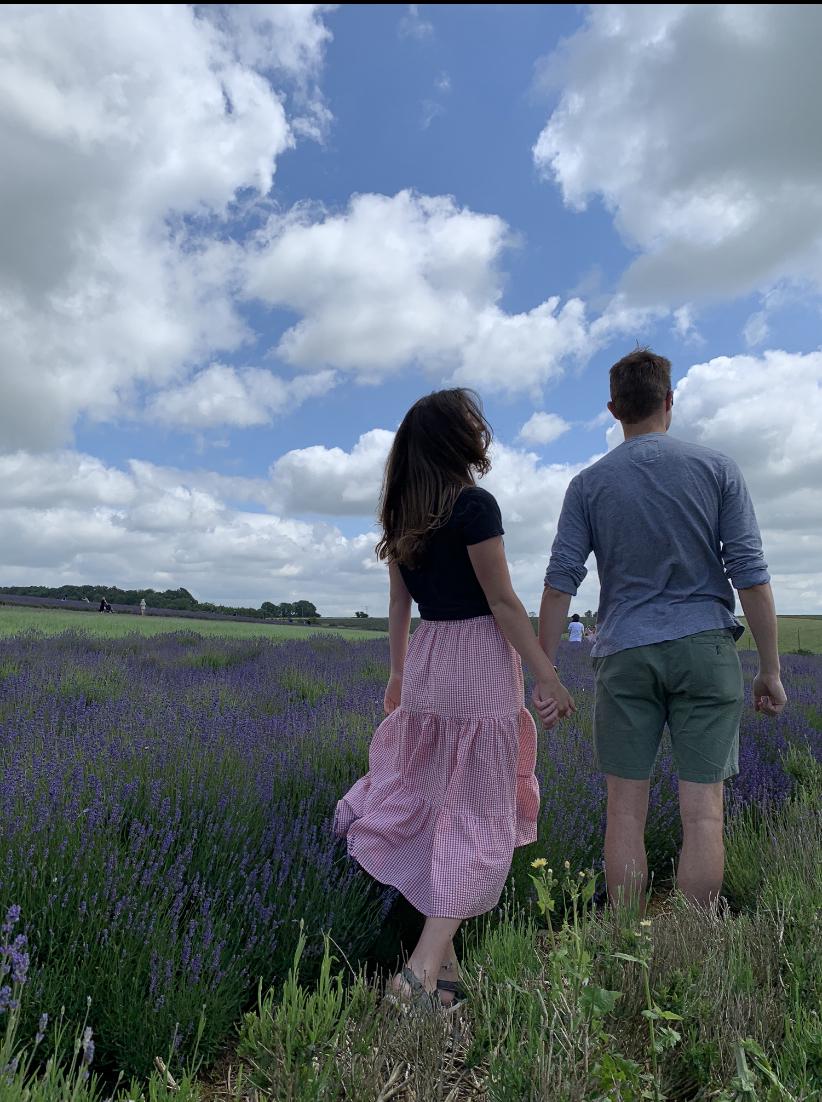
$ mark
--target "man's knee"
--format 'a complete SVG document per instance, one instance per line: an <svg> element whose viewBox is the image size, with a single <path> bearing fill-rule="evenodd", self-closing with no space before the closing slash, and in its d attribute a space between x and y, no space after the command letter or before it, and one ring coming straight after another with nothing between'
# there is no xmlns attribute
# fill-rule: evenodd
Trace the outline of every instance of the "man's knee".
<svg viewBox="0 0 822 1102"><path fill-rule="evenodd" d="M647 815L650 784L649 780L631 780L606 774L608 796L607 813L609 822L620 822L626 826L635 825L643 829Z"/></svg>
<svg viewBox="0 0 822 1102"><path fill-rule="evenodd" d="M699 831L722 833L724 821L724 787L722 782L703 784L692 782L680 781L680 813L684 832Z"/></svg>

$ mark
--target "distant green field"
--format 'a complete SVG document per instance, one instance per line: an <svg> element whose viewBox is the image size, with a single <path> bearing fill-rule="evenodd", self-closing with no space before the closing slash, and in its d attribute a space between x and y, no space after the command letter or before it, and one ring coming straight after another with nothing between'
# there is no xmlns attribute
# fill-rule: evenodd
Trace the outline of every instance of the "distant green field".
<svg viewBox="0 0 822 1102"><path fill-rule="evenodd" d="M32 630L53 635L68 630L83 631L106 637L120 637L134 633L149 636L170 632L185 631L214 636L241 638L262 636L279 640L296 639L320 635L339 635L349 639L369 639L381 634L376 632L339 628L257 624L249 622L215 621L190 618L149 616L143 617L127 614L102 614L91 612L22 607L0 606L0 637Z"/></svg>
<svg viewBox="0 0 822 1102"><path fill-rule="evenodd" d="M369 617L365 618L343 617L321 617L317 619L317 624L327 628L351 628L355 630L363 630L372 635L374 631L388 632L388 617ZM419 621L416 617L412 622L412 627L416 626Z"/></svg>
<svg viewBox="0 0 822 1102"><path fill-rule="evenodd" d="M140 617L122 614L107 615L66 610L13 607L0 605L0 637L33 629L46 634L54 634L67 630L81 630L108 637L120 637L135 632L146 636L179 631L192 631L205 635L240 638L264 636L275 639L294 639L326 634L336 634L352 640L374 638L386 634L387 618L371 618L368 628L355 627L357 620L353 618L324 618L317 627L190 619L177 617ZM801 650L822 653L822 617L779 616L779 641L782 654ZM753 649L753 640L747 629L738 644L740 649Z"/></svg>
<svg viewBox="0 0 822 1102"><path fill-rule="evenodd" d="M801 649L822 654L822 616L779 616L779 643L781 653L792 653ZM330 626L338 630L344 628L356 628L360 623L368 626L364 629L370 637L375 630L387 631L389 621L383 617L371 617L364 621L355 618L329 617L318 621L326 627ZM747 630L737 645L743 650L754 649L753 639ZM538 626L538 620L532 617L532 622L536 630ZM416 627L419 621L415 618L412 622L412 628Z"/></svg>
<svg viewBox="0 0 822 1102"><path fill-rule="evenodd" d="M781 653L790 653L804 650L822 654L822 616L805 617L799 616L779 616L779 648ZM741 649L754 649L754 643L750 633L747 629L737 645ZM739 617L740 621L744 624L744 618Z"/></svg>
<svg viewBox="0 0 822 1102"><path fill-rule="evenodd" d="M779 643L781 653L791 653L800 650L822 653L822 616L779 616ZM388 620L384 617L371 617L364 621L355 618L329 617L319 621L324 627L336 630L351 628L359 631L359 625L365 625L366 636L371 637L375 631L387 632ZM738 645L741 650L754 649L753 638L747 629ZM536 631L539 622L535 617L531 619ZM412 628L416 627L419 621L415 618L412 622ZM745 618L740 618L743 624Z"/></svg>

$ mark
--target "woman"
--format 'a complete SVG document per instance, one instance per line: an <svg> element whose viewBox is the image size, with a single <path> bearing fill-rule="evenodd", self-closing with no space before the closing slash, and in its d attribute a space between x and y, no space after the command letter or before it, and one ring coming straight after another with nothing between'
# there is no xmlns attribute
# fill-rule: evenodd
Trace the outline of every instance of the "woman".
<svg viewBox="0 0 822 1102"><path fill-rule="evenodd" d="M512 587L503 548L501 515L495 499L473 481L491 468L488 453L492 435L476 396L463 389L450 389L422 398L408 411L396 435L385 469L380 511L383 534L376 551L389 564L391 673L384 700L386 718L373 736L368 771L339 802L334 827L347 838L349 853L376 879L397 888L426 918L423 932L404 969L391 981L394 995L425 1005L451 1005L457 994L458 967L452 940L462 921L493 909L501 896L515 847L535 841L539 794L535 776L536 730L524 703L520 656L535 675L534 704L546 727L574 710L574 703L539 646L531 624ZM419 606L421 623L408 644L412 598Z"/></svg>

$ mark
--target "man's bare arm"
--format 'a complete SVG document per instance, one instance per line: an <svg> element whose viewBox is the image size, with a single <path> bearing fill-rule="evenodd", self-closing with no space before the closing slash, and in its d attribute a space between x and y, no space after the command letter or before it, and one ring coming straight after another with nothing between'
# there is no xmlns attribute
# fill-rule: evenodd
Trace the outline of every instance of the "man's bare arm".
<svg viewBox="0 0 822 1102"><path fill-rule="evenodd" d="M782 712L787 702L787 698L781 682L780 663L778 648L778 627L773 596L770 582L738 590L740 600L747 624L755 641L759 657L760 669L753 683L753 691L755 710L774 716Z"/></svg>
<svg viewBox="0 0 822 1102"><path fill-rule="evenodd" d="M552 663L556 665L556 657L560 640L566 625L571 599L570 594L546 586L544 590L540 608L539 625L539 641L542 649Z"/></svg>

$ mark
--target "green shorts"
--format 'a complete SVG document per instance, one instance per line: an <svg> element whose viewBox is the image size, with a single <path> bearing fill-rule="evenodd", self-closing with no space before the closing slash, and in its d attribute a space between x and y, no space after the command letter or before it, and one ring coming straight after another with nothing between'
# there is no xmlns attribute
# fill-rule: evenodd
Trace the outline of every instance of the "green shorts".
<svg viewBox="0 0 822 1102"><path fill-rule="evenodd" d="M743 677L734 639L729 630L711 630L674 640L624 650L595 660L596 695L594 717L594 738L598 767L605 773L628 779L647 779L652 772L666 722L669 728L678 778L691 782L714 783L738 774L739 726L743 703Z"/></svg>

